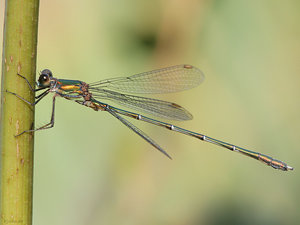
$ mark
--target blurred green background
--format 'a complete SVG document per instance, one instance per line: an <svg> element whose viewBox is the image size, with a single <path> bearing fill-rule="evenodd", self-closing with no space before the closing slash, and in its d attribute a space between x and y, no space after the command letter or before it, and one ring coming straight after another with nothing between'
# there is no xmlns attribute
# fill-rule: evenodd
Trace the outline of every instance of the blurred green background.
<svg viewBox="0 0 300 225"><path fill-rule="evenodd" d="M179 126L253 150L268 154L284 161L296 169L291 172L277 171L256 161L213 145L151 125L136 121L131 121L155 140L174 158L169 160L107 113L94 111L61 98L57 102L55 128L36 133L34 177L34 224L53 225L94 225L98 224L117 225L164 225L273 224L300 224L300 184L298 172L300 168L299 149L300 107L299 103L300 91L300 2L296 0L241 1L237 0L154 0L150 1L130 0L107 0L95 1L54 0L40 2L39 36L37 69L50 68L56 77L68 79L77 79L90 82L117 76L125 76L171 65L187 63L201 68L207 77L200 87L185 92L167 95L151 96L179 103L195 115L192 121L174 123ZM36 106L36 127L49 122L51 111L51 97L48 97ZM1 0L1 24L3 24L4 4Z"/></svg>

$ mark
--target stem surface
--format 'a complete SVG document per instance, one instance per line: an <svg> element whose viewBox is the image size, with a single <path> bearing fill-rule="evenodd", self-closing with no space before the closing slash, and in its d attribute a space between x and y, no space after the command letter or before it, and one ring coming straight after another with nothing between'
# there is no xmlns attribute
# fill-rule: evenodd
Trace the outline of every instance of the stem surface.
<svg viewBox="0 0 300 225"><path fill-rule="evenodd" d="M34 88L35 84L36 59L37 41L39 0L6 0L3 46L2 71L1 102L0 144L1 154L1 200L0 204L1 210L1 224L25 224L29 225L32 224L32 198L33 176L33 159L34 137L33 133L27 133L15 138L17 134L34 126L34 107L27 104L12 94L6 92L6 90L16 93L31 102L34 102L34 93L30 91L26 81L16 74L19 73L26 77Z"/></svg>

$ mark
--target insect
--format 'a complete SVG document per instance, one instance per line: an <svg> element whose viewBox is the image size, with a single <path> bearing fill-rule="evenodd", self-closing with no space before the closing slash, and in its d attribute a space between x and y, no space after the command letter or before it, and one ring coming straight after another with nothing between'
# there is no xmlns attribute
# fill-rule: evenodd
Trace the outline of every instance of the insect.
<svg viewBox="0 0 300 225"><path fill-rule="evenodd" d="M201 70L193 66L184 64L186 65L178 65L133 75L126 77L121 77L103 80L88 84L82 81L76 80L58 79L53 76L50 70L44 69L40 74L37 84L37 89L33 88L25 77L19 74L27 83L30 89L35 92L46 90L34 98L37 100L31 103L15 93L6 91L16 96L25 102L33 106L50 93L54 93L52 105L52 113L50 122L36 129L26 130L16 136L18 136L27 132L32 132L52 128L54 124L55 101L56 97L62 97L66 99L71 100L97 111L104 111L109 113L165 155L170 158L169 154L154 141L142 131L123 117L124 116L150 123L177 132L214 144L232 151L241 153L247 156L258 160L276 169L279 169L284 171L293 170L293 167L289 166L285 163L263 154L245 149L207 136L202 134L187 130L171 124L150 118L140 114L124 110L101 101L108 100L135 110L154 115L161 118L182 121L192 119L192 115L185 109L176 103L150 98L133 95L133 93L138 94L168 93L186 90L197 86L204 80L204 76Z"/></svg>

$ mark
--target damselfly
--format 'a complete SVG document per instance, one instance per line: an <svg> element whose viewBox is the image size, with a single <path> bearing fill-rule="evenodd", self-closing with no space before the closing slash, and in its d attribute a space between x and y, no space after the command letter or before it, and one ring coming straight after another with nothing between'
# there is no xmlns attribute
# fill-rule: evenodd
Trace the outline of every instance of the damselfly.
<svg viewBox="0 0 300 225"><path fill-rule="evenodd" d="M39 128L24 131L16 136L28 132L32 132L52 128L54 124L55 98L59 96L69 100L73 100L78 103L91 108L97 111L106 111L119 120L125 125L157 149L168 157L171 158L159 145L142 131L124 118L121 116L126 116L135 119L143 121L175 131L222 147L232 151L241 153L245 155L258 160L276 169L286 171L294 169L285 163L263 154L255 152L215 139L202 134L190 131L171 124L150 118L137 113L124 110L103 102L101 100L108 100L121 105L162 118L181 121L192 119L192 115L187 110L175 103L155 99L132 95L132 93L139 94L168 93L190 89L200 84L204 78L202 71L197 68L190 65L178 65L165 68L137 74L126 77L121 77L103 80L89 84L78 80L70 80L54 78L51 71L47 69L43 70L40 75L37 84L37 89L33 88L25 77L19 74L27 83L30 89L34 92L40 91L46 89L43 93L35 97L36 101L31 103L15 93L10 92L27 103L34 106L50 92L54 92L52 107L52 113L50 122Z"/></svg>

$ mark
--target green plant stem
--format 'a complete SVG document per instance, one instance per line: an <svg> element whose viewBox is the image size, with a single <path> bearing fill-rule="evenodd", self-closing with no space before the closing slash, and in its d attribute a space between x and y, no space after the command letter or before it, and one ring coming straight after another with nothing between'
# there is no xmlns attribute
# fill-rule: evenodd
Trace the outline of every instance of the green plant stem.
<svg viewBox="0 0 300 225"><path fill-rule="evenodd" d="M33 176L33 155L34 139L33 133L27 133L15 138L16 134L29 129L34 125L34 107L30 106L13 95L6 92L6 90L16 93L31 102L34 102L34 94L30 90L24 79L21 78L16 74L19 73L26 77L34 88L36 65L37 34L38 18L39 0L6 0L2 67L1 107L1 131L0 135L1 161L1 224L32 224L32 198Z"/></svg>

